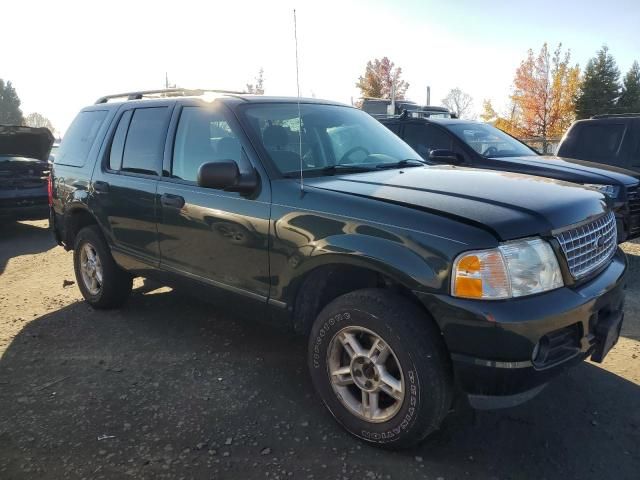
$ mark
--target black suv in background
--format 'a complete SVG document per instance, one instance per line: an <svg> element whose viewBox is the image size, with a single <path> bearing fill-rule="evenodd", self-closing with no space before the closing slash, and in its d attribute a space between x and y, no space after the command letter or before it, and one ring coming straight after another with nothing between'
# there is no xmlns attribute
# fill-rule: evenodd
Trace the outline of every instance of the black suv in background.
<svg viewBox="0 0 640 480"><path fill-rule="evenodd" d="M378 118L381 122L406 142L428 162L436 164L447 164L527 174L551 178L584 185L599 190L613 200L614 204L613 208L618 222L618 241L622 242L640 236L640 196L638 190L638 174L622 168L569 159L557 156L541 155L523 143L489 124L465 120L451 119L421 119L403 115L396 117Z"/></svg>
<svg viewBox="0 0 640 480"><path fill-rule="evenodd" d="M49 211L48 200L48 180L49 169L48 158L54 139L52 133L46 128L36 128L21 126L0 126L0 221L15 220L46 219Z"/></svg>
<svg viewBox="0 0 640 480"><path fill-rule="evenodd" d="M401 448L416 443L439 427L450 408L454 391L462 391L477 407L499 407L521 403L539 392L550 378L587 357L600 362L618 339L623 317L626 259L616 242L616 223L607 198L595 190L545 178L485 170L426 165L415 151L366 113L352 107L320 100L239 95L200 91L172 90L126 94L123 102L107 96L80 112L63 139L53 167L52 228L60 245L72 250L77 283L86 301L97 309L121 306L132 289L132 276L152 277L170 285L187 287L242 312L288 325L308 338L307 362L316 391L336 419L352 434L371 443Z"/></svg>
<svg viewBox="0 0 640 480"><path fill-rule="evenodd" d="M587 119L574 122L563 138L558 148L558 155L569 158L594 162L632 170L640 174L640 113L634 114L609 114L597 115Z"/></svg>

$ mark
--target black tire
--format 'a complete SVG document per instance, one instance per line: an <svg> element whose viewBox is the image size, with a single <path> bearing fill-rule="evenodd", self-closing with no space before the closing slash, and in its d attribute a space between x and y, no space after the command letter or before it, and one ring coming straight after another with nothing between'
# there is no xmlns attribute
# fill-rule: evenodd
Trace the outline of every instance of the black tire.
<svg viewBox="0 0 640 480"><path fill-rule="evenodd" d="M308 362L314 386L325 404L336 420L350 433L367 442L381 446L398 449L414 445L439 428L451 407L453 387L450 358L438 329L434 323L419 307L408 300L389 291L378 289L365 289L346 294L337 298L322 310L313 325L309 342ZM383 416L374 423L358 416L340 399L349 396L358 385L349 385L343 396L334 391L330 377L328 352L333 339L349 331L347 327L364 329L375 334L391 348L398 372L402 371L404 386L397 412L388 420ZM351 370L362 382L361 372ZM353 367L355 360L349 360L350 354L345 361ZM348 381L357 380L354 375L346 375ZM383 376L375 369L376 380ZM391 396L385 398L393 403Z"/></svg>
<svg viewBox="0 0 640 480"><path fill-rule="evenodd" d="M82 294L86 301L96 309L107 309L116 308L124 304L132 290L132 276L117 265L114 260L103 236L98 227L94 225L83 228L76 236L74 247L74 268L77 283ZM102 281L99 289L96 293L91 291L91 286L87 285L81 271L81 251L88 245L92 247L100 261L102 269Z"/></svg>

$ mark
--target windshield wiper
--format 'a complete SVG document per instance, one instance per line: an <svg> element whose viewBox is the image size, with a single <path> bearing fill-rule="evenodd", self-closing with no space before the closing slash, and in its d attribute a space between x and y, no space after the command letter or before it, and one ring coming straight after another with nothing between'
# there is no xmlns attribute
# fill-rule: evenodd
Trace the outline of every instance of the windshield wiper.
<svg viewBox="0 0 640 480"><path fill-rule="evenodd" d="M348 164L339 164L327 166L317 170L318 171L324 174L332 174L340 172L340 173L345 172L345 173L352 172L365 172L373 170L371 166L358 165Z"/></svg>
<svg viewBox="0 0 640 480"><path fill-rule="evenodd" d="M321 174L322 175L333 175L337 173L348 173L369 172L375 169L375 167L362 165L350 164L339 164L335 165L331 165L319 168L305 169L304 171L304 175L308 174L313 175ZM294 178L299 177L300 173L298 172L289 172L283 175L286 178Z"/></svg>
<svg viewBox="0 0 640 480"><path fill-rule="evenodd" d="M397 162L383 163L376 165L376 168L381 169L389 169L413 166L417 166L428 165L428 163L423 160L411 158L407 159L404 159Z"/></svg>

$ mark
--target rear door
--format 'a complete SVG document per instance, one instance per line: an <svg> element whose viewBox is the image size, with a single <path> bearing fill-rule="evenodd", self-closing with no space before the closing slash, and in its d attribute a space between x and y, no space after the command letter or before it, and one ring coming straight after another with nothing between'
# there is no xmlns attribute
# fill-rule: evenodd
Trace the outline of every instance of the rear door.
<svg viewBox="0 0 640 480"><path fill-rule="evenodd" d="M165 171L158 187L160 218L158 226L162 269L261 300L266 300L269 293L268 242L270 207L270 185L265 175L261 175L261 186L251 196L197 186L197 170L203 163L230 160L237 163L240 172L246 172L258 165L252 150L234 116L224 106L195 104L177 107L171 127L171 146L165 159Z"/></svg>
<svg viewBox="0 0 640 480"><path fill-rule="evenodd" d="M104 152L100 168L96 168L91 187L93 202L92 207L105 227L110 238L115 257L122 256L121 262L127 259L136 259L146 264L157 265L159 261L159 250L156 224L159 214L156 196L162 166L167 130L173 105L154 104L138 106L125 106L118 115Z"/></svg>

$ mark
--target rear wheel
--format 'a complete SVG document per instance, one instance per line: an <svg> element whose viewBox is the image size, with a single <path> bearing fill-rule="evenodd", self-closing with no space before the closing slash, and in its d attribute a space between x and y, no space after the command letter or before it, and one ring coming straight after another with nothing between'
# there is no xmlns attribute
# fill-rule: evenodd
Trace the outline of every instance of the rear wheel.
<svg viewBox="0 0 640 480"><path fill-rule="evenodd" d="M402 297L384 290L370 289L346 294L331 302L319 315L313 326L309 346L309 364L314 384L324 403L339 423L352 434L368 442L394 448L405 448L418 442L437 429L449 410L452 396L452 383L450 363L438 330L432 322L418 307Z"/></svg>
<svg viewBox="0 0 640 480"><path fill-rule="evenodd" d="M74 248L74 267L76 279L81 292L86 301L96 308L105 309L119 307L126 301L132 289L132 277L116 264L102 235L97 226L84 227L77 235Z"/></svg>

